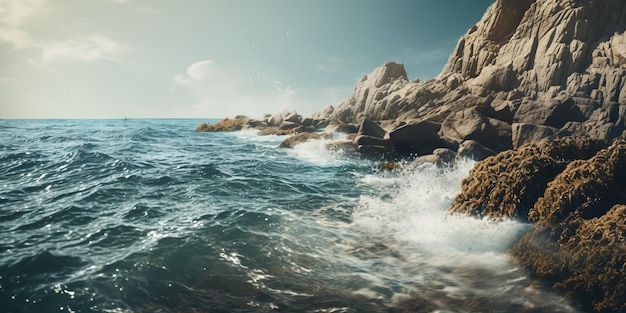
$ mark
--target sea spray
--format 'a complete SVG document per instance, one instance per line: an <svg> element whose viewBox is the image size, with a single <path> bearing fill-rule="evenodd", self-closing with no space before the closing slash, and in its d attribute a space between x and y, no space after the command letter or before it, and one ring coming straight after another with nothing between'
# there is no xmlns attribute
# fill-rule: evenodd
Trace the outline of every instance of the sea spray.
<svg viewBox="0 0 626 313"><path fill-rule="evenodd" d="M498 222L487 219L477 219L472 217L448 214L447 209L455 196L460 190L460 182L473 166L474 162L470 160L462 160L451 166L440 167L429 163L414 166L396 175L381 176L377 174L371 174L361 178L361 183L370 184L382 194L366 195L362 196L360 202L353 215L356 228L376 233L384 233L403 243L417 245L428 251L454 251L479 253L484 252L505 252L525 230L527 225L511 220ZM383 189L375 185L383 185Z"/></svg>

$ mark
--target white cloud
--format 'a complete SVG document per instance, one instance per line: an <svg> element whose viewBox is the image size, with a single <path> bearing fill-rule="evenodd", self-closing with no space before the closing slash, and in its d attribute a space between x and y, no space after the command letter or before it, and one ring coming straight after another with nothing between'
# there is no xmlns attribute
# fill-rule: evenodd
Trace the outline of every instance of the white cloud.
<svg viewBox="0 0 626 313"><path fill-rule="evenodd" d="M32 39L30 35L23 31L19 29L15 28L4 27L0 27L0 40L11 44L17 49L27 49L36 46L36 42Z"/></svg>
<svg viewBox="0 0 626 313"><path fill-rule="evenodd" d="M36 15L42 12L47 2L44 0L0 0L0 40L12 45L16 49L37 51L41 53L41 60L46 62L53 61L75 61L84 62L102 59L112 60L123 51L127 49L125 46L105 36L97 34L93 34L78 36L69 39L57 40L52 40L38 37L36 34L32 34L24 31L23 25L34 19Z"/></svg>
<svg viewBox="0 0 626 313"><path fill-rule="evenodd" d="M17 26L40 11L45 2L44 0L0 0L0 22L12 26Z"/></svg>
<svg viewBox="0 0 626 313"><path fill-rule="evenodd" d="M226 117L241 114L257 117L264 113L274 113L286 108L295 109L303 104L297 97L298 93L289 87L283 88L280 82L261 75L262 79L249 79L251 73L247 73L234 69L229 69L218 65L212 60L203 60L195 63L188 67L185 74L175 76L174 81L189 90L193 96L197 98L199 102L188 108L184 115L191 116Z"/></svg>
<svg viewBox="0 0 626 313"><path fill-rule="evenodd" d="M91 35L62 41L39 43L38 46L41 49L43 61L92 61L100 59L114 59L115 56L126 49L126 47L106 37L99 35Z"/></svg>

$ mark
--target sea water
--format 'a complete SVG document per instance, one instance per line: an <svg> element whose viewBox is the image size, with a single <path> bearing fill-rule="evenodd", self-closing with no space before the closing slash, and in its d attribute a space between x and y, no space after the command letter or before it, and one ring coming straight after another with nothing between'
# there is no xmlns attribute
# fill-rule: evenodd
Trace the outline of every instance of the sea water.
<svg viewBox="0 0 626 313"><path fill-rule="evenodd" d="M278 147L284 136L258 136L252 131L200 133L194 131L200 120L151 119L125 120L0 120L0 312L12 312L579 312L568 300L538 284L508 258L506 251L524 232L528 226L514 221L488 221L445 212L474 162L463 160L453 166L415 165L392 173L378 170L382 160L364 158L324 148L328 142L343 137L311 141L286 150Z"/></svg>

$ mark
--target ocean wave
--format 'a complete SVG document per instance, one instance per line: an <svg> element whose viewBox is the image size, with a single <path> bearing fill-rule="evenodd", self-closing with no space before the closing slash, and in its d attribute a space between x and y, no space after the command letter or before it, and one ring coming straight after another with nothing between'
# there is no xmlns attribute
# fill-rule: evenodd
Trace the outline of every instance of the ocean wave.
<svg viewBox="0 0 626 313"><path fill-rule="evenodd" d="M0 156L0 271L0 306L11 312L50 311L119 312L227 311L372 312L401 310L444 311L468 311L468 300L495 311L525 310L529 307L556 312L573 312L560 298L531 284L526 273L510 262L503 251L524 229L524 225L513 221L497 222L453 216L444 212L473 163L463 161L451 169L425 165L406 172L378 172L376 160L358 159L325 149L326 140L313 141L291 150L278 149L282 136L259 137L253 132L217 133L194 133L192 122L181 120L73 121L64 124L57 121L14 122L13 134Z"/></svg>

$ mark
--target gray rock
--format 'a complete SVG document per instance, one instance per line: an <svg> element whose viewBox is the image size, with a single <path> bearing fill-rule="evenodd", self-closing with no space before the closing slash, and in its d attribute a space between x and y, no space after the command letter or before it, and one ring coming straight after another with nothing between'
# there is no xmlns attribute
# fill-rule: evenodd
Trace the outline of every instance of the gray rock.
<svg viewBox="0 0 626 313"><path fill-rule="evenodd" d="M539 142L543 140L551 140L556 138L559 133L559 129L553 127L542 125L538 125L522 123L513 123L512 126L512 143L514 148L518 148L523 145L529 143L534 143Z"/></svg>
<svg viewBox="0 0 626 313"><path fill-rule="evenodd" d="M473 140L466 140L460 144L459 148L457 152L456 157L458 159L468 158L476 160L482 160L488 157L496 154L494 151L484 146L477 141Z"/></svg>
<svg viewBox="0 0 626 313"><path fill-rule="evenodd" d="M519 84L516 75L511 66L502 66L495 65L491 66L485 66L482 70L479 76L472 80L471 85L479 86L486 90L493 91L511 91Z"/></svg>
<svg viewBox="0 0 626 313"><path fill-rule="evenodd" d="M364 135L357 135L354 139L353 141L358 145L377 145L384 146L391 141L378 137L376 137Z"/></svg>
<svg viewBox="0 0 626 313"><path fill-rule="evenodd" d="M450 115L442 122L441 131L442 135L462 141L469 140L475 140L495 151L501 151L510 147L510 136L507 136L506 130L509 125L504 122L497 122L497 127L493 127L492 123L498 120L491 120L482 114L475 108L469 108Z"/></svg>
<svg viewBox="0 0 626 313"><path fill-rule="evenodd" d="M302 118L300 122L302 125L306 127L314 125L313 124L313 119L311 118Z"/></svg>
<svg viewBox="0 0 626 313"><path fill-rule="evenodd" d="M327 107L313 115L314 118L325 118L342 121L348 123L354 123L359 120L357 115L361 112L362 117L367 117L376 120L380 120L387 119L382 116L389 111L381 106L381 100L395 91L398 90L408 83L408 77L403 65L393 62L388 62L374 70L373 72L365 76L358 82L349 98L332 111Z"/></svg>
<svg viewBox="0 0 626 313"><path fill-rule="evenodd" d="M359 127L357 134L362 135L371 136L380 138L384 138L387 132L379 125L375 122L368 118L364 118Z"/></svg>
<svg viewBox="0 0 626 313"><path fill-rule="evenodd" d="M540 125L544 125L559 128L563 127L568 121L579 121L582 117L580 116L581 112L579 107L575 105L573 99L569 98L564 101L557 99L541 101L539 100L524 100L514 116L513 122Z"/></svg>
<svg viewBox="0 0 626 313"><path fill-rule="evenodd" d="M626 111L617 103L626 104L626 0L602 0L598 2L554 0L496 0L480 20L459 40L439 78L422 81L415 79L410 81L402 64L388 62L362 78L356 85L350 97L336 107L327 107L314 114L314 118L353 123L368 118L377 121L409 122L416 119L433 121L442 125L441 134L459 142L469 139L476 140L496 151L515 146L520 142L538 141L558 135L586 136L611 140L626 131ZM529 125L546 127L532 127L532 135L524 135L505 124L525 124L521 129L531 129ZM417 139L405 139L401 141L409 148Z"/></svg>
<svg viewBox="0 0 626 313"><path fill-rule="evenodd" d="M438 164L449 164L454 162L456 156L456 152L450 149L444 148L438 148L433 151L433 155L435 155L438 159L437 165Z"/></svg>
<svg viewBox="0 0 626 313"><path fill-rule="evenodd" d="M344 123L337 121L335 121L335 122L326 127L328 131L333 131L337 132L350 134L357 133L358 130L356 126L352 124Z"/></svg>
<svg viewBox="0 0 626 313"><path fill-rule="evenodd" d="M403 125L393 130L389 134L389 138L400 152L424 153L422 147L435 144L439 141L439 137L438 133L441 127L439 123L432 122L432 121L425 120L414 123Z"/></svg>
<svg viewBox="0 0 626 313"><path fill-rule="evenodd" d="M282 122L279 127L280 130L289 130L297 128L302 126L301 124L294 122L285 120L285 121Z"/></svg>

